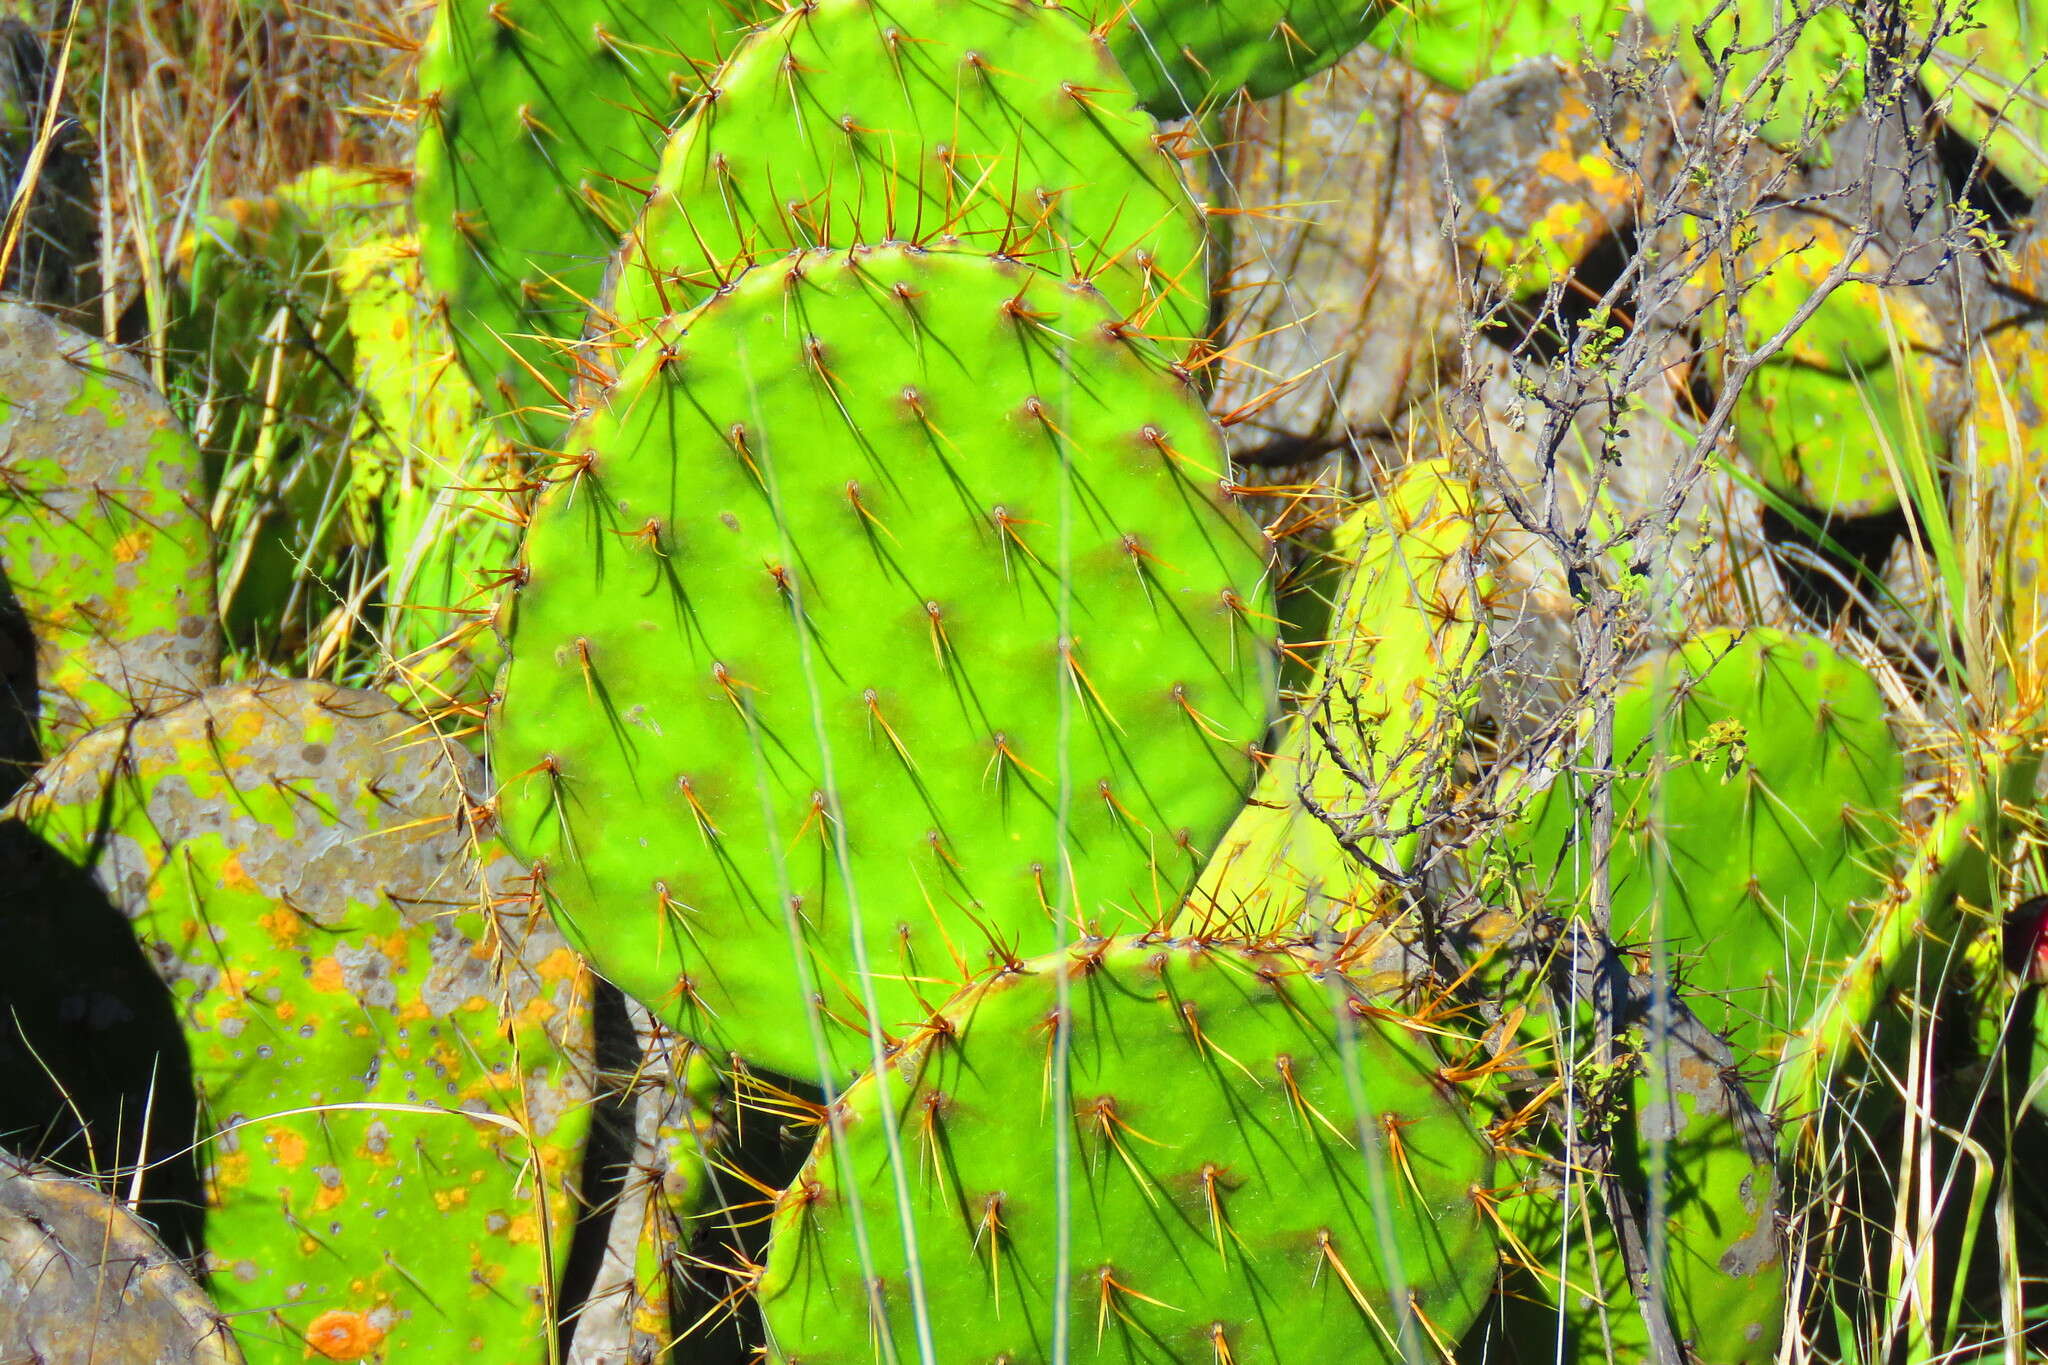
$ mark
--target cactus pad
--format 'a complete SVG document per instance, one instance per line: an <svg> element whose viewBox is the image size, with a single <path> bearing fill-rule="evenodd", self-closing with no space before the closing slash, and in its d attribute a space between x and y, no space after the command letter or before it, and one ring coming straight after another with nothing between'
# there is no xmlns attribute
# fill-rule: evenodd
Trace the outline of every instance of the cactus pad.
<svg viewBox="0 0 2048 1365"><path fill-rule="evenodd" d="M1129 86L1083 27L1063 11L1013 0L822 0L796 7L744 40L664 151L653 196L623 252L611 310L629 324L698 303L741 265L795 248L888 241L955 242L967 249L1016 257L1064 276L1088 276L1137 326L1156 335L1186 339L1206 332L1208 308L1201 219Z"/></svg>
<svg viewBox="0 0 2048 1365"><path fill-rule="evenodd" d="M1165 120L1208 111L1236 95L1258 100L1280 93L1332 66L1365 41L1390 6L1383 0L1138 0L1125 4L1092 3L1076 7L1107 33L1112 51L1150 110Z"/></svg>
<svg viewBox="0 0 2048 1365"><path fill-rule="evenodd" d="M727 34L746 28L746 5L708 0L449 0L439 6L420 64L421 114L416 207L428 276L449 300L452 327L464 364L489 403L507 411L522 411L537 438L559 433L559 422L543 415L570 386L560 342L578 335L608 258L636 213L664 131L719 54Z"/></svg>
<svg viewBox="0 0 2048 1365"><path fill-rule="evenodd" d="M1931 358L1941 336L1928 308L1908 291L1852 281L1836 287L1782 349L1745 383L1734 414L1737 440L1767 486L1799 506L1843 518L1885 513L1898 505L1892 465L1907 462L1910 451L1925 444L1926 413L1936 382ZM1744 263L1755 274L1737 305L1751 349L1786 327L1840 260L1848 245L1839 225L1822 214L1789 215L1767 227ZM1894 330L1907 373L1897 374L1891 338Z"/></svg>
<svg viewBox="0 0 2048 1365"><path fill-rule="evenodd" d="M1612 793L1616 838L1610 864L1614 937L1646 951L1666 951L1675 974L1692 988L1703 1023L1745 1052L1769 1045L1800 1021L1862 938L1866 905L1884 885L1901 799L1903 764L1878 687L1866 672L1817 638L1754 629L1748 633L1710 632L1640 666L1620 686L1614 724L1614 750L1620 774ZM1585 791L1560 778L1533 805L1518 835L1554 905L1582 908L1591 879L1590 857L1582 829Z"/></svg>
<svg viewBox="0 0 2048 1365"><path fill-rule="evenodd" d="M12 1361L90 1361L100 1365L241 1365L242 1357L227 1322L146 1225L118 1201L85 1182L67 1179L0 1151L0 1357Z"/></svg>
<svg viewBox="0 0 2048 1365"><path fill-rule="evenodd" d="M1409 467L1385 494L1369 499L1338 532L1331 552L1351 560L1316 674L1244 811L1217 847L1191 900L1196 912L1212 911L1237 931L1258 934L1293 930L1304 913L1320 924L1345 927L1375 913L1381 877L1372 865L1403 875L1412 870L1420 839L1419 820L1434 806L1460 743L1474 675L1485 655L1487 632L1480 615L1475 549L1478 530L1471 491L1445 462L1424 462Z"/></svg>
<svg viewBox="0 0 2048 1365"><path fill-rule="evenodd" d="M180 1004L205 1119L208 1202L205 1234L212 1287L251 1360L446 1358L536 1336L547 1316L552 1240L566 1215L564 1181L587 1126L587 981L580 964L518 893L517 868L466 820L466 761L427 738L384 697L311 683L260 683L218 688L152 721L95 732L45 769L12 808L34 834L90 873L135 931Z"/></svg>
<svg viewBox="0 0 2048 1365"><path fill-rule="evenodd" d="M1017 1362L1054 1359L1279 1365L1314 1360L1368 1362L1423 1358L1429 1342L1454 1343L1476 1316L1493 1274L1493 1234L1474 1194L1490 1184L1491 1154L1440 1080L1428 1041L1364 1007L1344 982L1289 955L1143 938L1081 944L1070 952L1003 969L946 1005L880 1077L865 1077L842 1097L832 1129L778 1205L760 1294L777 1361L792 1365L864 1365L877 1359L919 1359L919 1337L941 1344L931 1359Z"/></svg>
<svg viewBox="0 0 2048 1365"><path fill-rule="evenodd" d="M0 565L36 640L40 727L46 752L55 750L86 729L140 709L159 708L213 682L221 646L214 616L212 552L198 454L137 362L27 307L0 302Z"/></svg>
<svg viewBox="0 0 2048 1365"><path fill-rule="evenodd" d="M815 1074L821 1055L799 1019L822 1020L833 1071L849 1074L871 1059L869 1024L890 1035L927 1013L919 998L979 966L989 942L1046 941L1056 923L1148 924L1170 911L1248 783L1246 747L1263 729L1270 645L1259 540L1228 503L1220 438L1201 406L1094 293L1030 268L974 255L889 247L805 253L755 268L694 314L664 324L633 357L603 406L582 423L529 528L510 626L511 660L493 722L506 835L543 873L560 922L605 973L692 1039L786 1073Z"/></svg>

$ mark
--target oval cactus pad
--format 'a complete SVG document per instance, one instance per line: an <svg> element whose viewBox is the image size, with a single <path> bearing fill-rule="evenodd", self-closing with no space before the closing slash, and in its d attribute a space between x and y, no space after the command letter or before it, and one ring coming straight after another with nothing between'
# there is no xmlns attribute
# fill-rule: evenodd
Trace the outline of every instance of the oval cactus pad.
<svg viewBox="0 0 2048 1365"><path fill-rule="evenodd" d="M1168 914L1248 784L1247 747L1263 730L1272 633L1260 606L1264 557L1258 536L1230 504L1219 434L1186 385L1124 334L1098 294L1028 267L969 254L893 247L806 253L756 268L695 314L664 324L638 348L602 407L581 423L530 525L510 626L511 660L493 721L506 836L537 864L563 926L604 972L691 1038L785 1072L856 1071L872 1058L869 1020L884 1038L912 1025L984 963L991 945L1048 945L1090 923L1140 927Z"/></svg>
<svg viewBox="0 0 2048 1365"><path fill-rule="evenodd" d="M1186 340L1207 331L1208 305L1203 263L1203 222L1128 83L1083 26L1063 10L1012 0L819 0L792 9L743 41L666 148L653 194L623 252L612 310L628 324L695 304L743 264L796 248L888 241L939 242L1015 257L1063 275L1089 277L1143 331Z"/></svg>
<svg viewBox="0 0 2048 1365"><path fill-rule="evenodd" d="M1455 1342L1477 1316L1494 1274L1494 1233L1476 1194L1488 1187L1493 1158L1460 1101L1441 1081L1428 1039L1366 1008L1344 982L1287 953L1143 939L1084 943L1067 953L1007 967L948 1003L886 1071L849 1089L805 1169L779 1200L760 1294L776 1361L789 1365L865 1365L886 1360L1294 1365L1305 1361L1384 1362L1430 1358L1428 1342Z"/></svg>
<svg viewBox="0 0 2048 1365"><path fill-rule="evenodd" d="M0 577L19 601L34 638L41 732L46 751L55 751L87 729L133 712L170 705L214 681L221 650L214 598L213 556L199 453L137 360L23 305L0 302Z"/></svg>
<svg viewBox="0 0 2048 1365"><path fill-rule="evenodd" d="M524 895L519 867L464 817L474 765L375 693L275 681L216 688L155 720L97 730L48 767L10 809L35 835L89 874L125 917L178 1002L205 1120L208 1197L205 1237L211 1288L250 1361L447 1359L520 1341L538 1362L559 1239L570 1215L566 1186L589 1125L588 974Z"/></svg>

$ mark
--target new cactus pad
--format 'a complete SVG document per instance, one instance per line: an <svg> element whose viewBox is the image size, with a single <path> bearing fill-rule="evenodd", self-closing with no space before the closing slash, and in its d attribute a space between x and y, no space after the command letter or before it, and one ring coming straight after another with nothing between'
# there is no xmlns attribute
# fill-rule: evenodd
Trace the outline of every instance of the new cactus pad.
<svg viewBox="0 0 2048 1365"><path fill-rule="evenodd" d="M712 302L647 334L606 399L578 428L532 518L510 613L510 662L493 722L506 837L535 863L563 927L608 975L693 1039L791 1074L854 1071L872 1058L870 1029L893 1036L928 1011L919 1000L983 962L991 944L1046 940L1060 926L1146 924L1169 912L1249 783L1246 747L1263 729L1271 644L1259 540L1230 504L1219 436L1191 392L1094 292L1019 264L969 254L889 247L806 253L752 269Z"/></svg>
<svg viewBox="0 0 2048 1365"><path fill-rule="evenodd" d="M1374 915L1385 880L1412 872L1424 814L1436 799L1463 737L1473 675L1485 656L1487 631L1481 616L1472 491L1446 462L1431 461L1407 467L1383 494L1369 495L1333 538L1332 554L1350 560L1316 672L1243 812L1217 846L1190 901L1192 911L1253 935L1304 928L1299 920L1346 929Z"/></svg>
<svg viewBox="0 0 2048 1365"><path fill-rule="evenodd" d="M1439 1076L1428 1038L1361 1000L1338 974L1285 951L1144 938L1098 941L995 971L923 1023L900 1056L844 1093L807 1167L779 1200L760 1294L776 1361L794 1365L863 1365L874 1360L1275 1362L1416 1360L1457 1339L1477 1314L1491 1278L1493 1232L1477 1197L1490 1183L1492 1156Z"/></svg>
<svg viewBox="0 0 2048 1365"><path fill-rule="evenodd" d="M420 62L421 128L415 201L427 274L447 298L455 342L472 378L496 411L516 412L537 439L553 440L562 424L548 412L562 402L575 374L562 343L578 335L608 258L635 215L665 130L735 33L751 22L748 5L709 0L451 0L440 6Z"/></svg>
<svg viewBox="0 0 2048 1365"><path fill-rule="evenodd" d="M796 248L896 241L950 245L1025 260L1062 276L1090 279L1141 330L1183 342L1206 333L1209 316L1202 219L1127 82L1084 27L1065 11L1014 0L824 0L794 8L741 42L665 149L647 208L622 250L608 312L630 325L698 303L745 265Z"/></svg>
<svg viewBox="0 0 2048 1365"><path fill-rule="evenodd" d="M35 639L39 726L45 751L51 753L88 728L138 711L159 708L215 681L221 645L214 618L213 557L198 453L136 361L28 307L0 301L0 567Z"/></svg>
<svg viewBox="0 0 2048 1365"><path fill-rule="evenodd" d="M1877 685L1862 668L1817 638L1760 629L1706 632L1631 671L1617 696L1613 740L1619 774L1611 787L1616 841L1610 854L1612 932L1618 942L1642 946L1694 992L1704 1023L1744 1052L1770 1051L1822 995L1863 936L1868 910L1889 872L1900 806L1903 764ZM1551 904L1581 914L1591 885L1591 854L1585 838L1585 781L1559 778L1537 799L1512 837L1532 866L1534 884Z"/></svg>
<svg viewBox="0 0 2048 1365"><path fill-rule="evenodd" d="M565 1182L588 1123L587 980L580 964L531 908L517 869L467 817L474 772L381 696L318 684L269 682L215 688L161 717L93 733L44 770L9 811L38 838L88 873L125 917L178 1002L203 1107L209 1282L251 1362L451 1357L537 1336L551 1302L550 1276L567 1213Z"/></svg>

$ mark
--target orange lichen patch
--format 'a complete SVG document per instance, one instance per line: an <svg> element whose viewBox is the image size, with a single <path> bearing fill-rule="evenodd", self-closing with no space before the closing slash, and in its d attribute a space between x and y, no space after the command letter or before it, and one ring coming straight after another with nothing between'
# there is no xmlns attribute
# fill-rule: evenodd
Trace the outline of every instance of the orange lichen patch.
<svg viewBox="0 0 2048 1365"><path fill-rule="evenodd" d="M254 880L242 866L239 855L231 853L220 864L217 875L222 886L230 891L249 892L256 892L259 888Z"/></svg>
<svg viewBox="0 0 2048 1365"><path fill-rule="evenodd" d="M145 555L153 543L153 537L148 531L136 530L118 537L111 546L112 556L117 563L124 564L134 563Z"/></svg>
<svg viewBox="0 0 2048 1365"><path fill-rule="evenodd" d="M310 976L310 983L317 992L337 992L345 989L342 967L336 958L331 955L319 958L314 962Z"/></svg>
<svg viewBox="0 0 2048 1365"><path fill-rule="evenodd" d="M336 1361L356 1361L368 1356L380 1346L385 1336L384 1331L372 1324L364 1314L353 1310L328 1310L315 1319L307 1330L306 1338L309 1354Z"/></svg>
<svg viewBox="0 0 2048 1365"><path fill-rule="evenodd" d="M274 1128L266 1132L264 1143L270 1149L275 1163L288 1169L293 1169L303 1164L306 1158L308 1145L304 1136L290 1129Z"/></svg>
<svg viewBox="0 0 2048 1365"><path fill-rule="evenodd" d="M511 1219L507 1232L508 1240L515 1245L534 1245L539 1243L539 1222L531 1212L522 1212Z"/></svg>
<svg viewBox="0 0 2048 1365"><path fill-rule="evenodd" d="M314 1210L324 1212L330 1210L337 1206L345 1199L347 1192L345 1183L338 1183L331 1185L322 1184L315 1197Z"/></svg>
<svg viewBox="0 0 2048 1365"><path fill-rule="evenodd" d="M433 1191L433 1196L437 1209L444 1213L454 1208L462 1207L468 1203L470 1191L466 1188L457 1188Z"/></svg>
<svg viewBox="0 0 2048 1365"><path fill-rule="evenodd" d="M288 948L295 945L303 934L303 925L299 916L287 909L280 907L259 916L258 923L278 948Z"/></svg>
<svg viewBox="0 0 2048 1365"><path fill-rule="evenodd" d="M380 945L384 954L395 963L407 961L412 940L410 933L404 929L400 929L386 936Z"/></svg>
<svg viewBox="0 0 2048 1365"><path fill-rule="evenodd" d="M542 980L549 982L576 978L582 969L582 960L567 947L557 949L542 959L535 970Z"/></svg>
<svg viewBox="0 0 2048 1365"><path fill-rule="evenodd" d="M220 1155L214 1160L208 1192L209 1206L218 1207L228 1193L247 1184L248 1178L249 1156L247 1152L234 1152Z"/></svg>

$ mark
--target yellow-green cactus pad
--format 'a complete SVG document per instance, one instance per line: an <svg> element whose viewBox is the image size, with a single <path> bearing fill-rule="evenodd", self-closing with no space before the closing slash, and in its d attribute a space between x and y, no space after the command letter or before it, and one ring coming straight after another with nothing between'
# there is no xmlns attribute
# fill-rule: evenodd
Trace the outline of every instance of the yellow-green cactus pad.
<svg viewBox="0 0 2048 1365"><path fill-rule="evenodd" d="M2048 189L2048 74L2040 62L2048 47L2048 5L2038 0L1975 0L1967 6L1944 7L1952 26L1919 70L1929 92L1945 99L1948 122L1981 147L1989 162L2032 195Z"/></svg>
<svg viewBox="0 0 2048 1365"><path fill-rule="evenodd" d="M1220 435L1191 390L1095 291L1005 259L895 246L806 252L754 268L700 310L647 331L604 403L579 425L530 523L510 619L510 660L492 724L505 834L543 876L563 927L605 973L690 1038L785 1073L851 1075L905 1028L999 945L1051 941L1061 924L1147 925L1170 913L1249 783L1247 748L1264 727L1272 639L1260 539L1234 507Z"/></svg>
<svg viewBox="0 0 2048 1365"><path fill-rule="evenodd" d="M1067 277L1090 278L1138 328L1181 341L1205 334L1209 319L1202 219L1129 84L1083 26L1063 10L1015 0L820 0L795 7L742 42L664 150L653 195L622 253L611 311L628 325L696 305L746 264L797 248L906 240L1011 256Z"/></svg>
<svg viewBox="0 0 2048 1365"><path fill-rule="evenodd" d="M1491 1182L1492 1152L1473 1130L1467 1107L1441 1080L1428 1037L1366 1006L1344 978L1291 953L1142 938L1094 942L999 970L928 1018L903 1052L842 1095L808 1165L778 1201L760 1298L778 1365L868 1365L875 1360L1161 1362L1252 1365L1421 1360L1464 1334L1494 1278L1494 1231L1479 1202Z"/></svg>
<svg viewBox="0 0 2048 1365"><path fill-rule="evenodd" d="M1738 399L1734 423L1737 442L1766 485L1800 507L1839 517L1863 517L1892 510L1899 502L1895 471L1930 443L1926 413L1937 383L1933 359L1941 337L1930 312L1910 291L1851 281L1835 287L1783 349L1749 378ZM1840 225L1821 214L1774 214L1741 264L1746 277L1737 307L1751 350L1787 327L1849 248ZM1725 316L1709 318L1704 330L1711 341L1728 324ZM1858 273L1878 268L1882 258L1867 252ZM1894 362L1893 338L1907 368L1903 377Z"/></svg>
<svg viewBox="0 0 2048 1365"><path fill-rule="evenodd" d="M1390 6L1370 40L1444 86L1462 91L1534 57L1554 57L1569 63L1603 60L1613 49L1616 34L1627 17L1628 7L1617 0L1437 0Z"/></svg>
<svg viewBox="0 0 2048 1365"><path fill-rule="evenodd" d="M44 750L52 753L92 726L175 702L215 681L221 644L214 613L213 554L198 453L137 361L23 305L0 303L0 569L24 611L36 643L36 688Z"/></svg>
<svg viewBox="0 0 2048 1365"><path fill-rule="evenodd" d="M202 1105L209 1284L251 1361L450 1359L478 1353L543 1362L554 1267L569 1213L565 1186L588 1125L588 980L578 961L533 907L517 867L468 816L476 775L467 758L428 737L384 696L312 683L267 682L216 688L154 720L96 731L46 768L10 813L92 879L128 920L178 1002Z"/></svg>
<svg viewBox="0 0 2048 1365"><path fill-rule="evenodd" d="M1470 488L1445 461L1411 465L1385 493L1371 496L1339 531L1332 551L1350 561L1322 657L1306 692L1244 811L1219 843L1189 901L1194 915L1252 936L1324 925L1346 927L1376 913L1385 872L1412 873L1424 816L1435 806L1464 736L1464 719L1487 645L1476 547L1480 531Z"/></svg>

